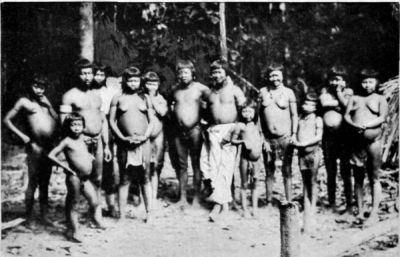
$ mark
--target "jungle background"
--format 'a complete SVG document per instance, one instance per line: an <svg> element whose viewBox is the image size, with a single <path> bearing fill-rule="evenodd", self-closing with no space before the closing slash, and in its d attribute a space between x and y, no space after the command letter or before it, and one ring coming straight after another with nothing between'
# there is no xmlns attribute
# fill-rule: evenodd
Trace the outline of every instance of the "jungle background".
<svg viewBox="0 0 400 257"><path fill-rule="evenodd" d="M357 74L362 68L371 67L379 71L383 82L399 75L399 3L226 3L226 37L230 68L257 88L264 86L263 71L270 62L282 62L285 66L285 79L288 86L294 89L300 100L305 85L318 91L326 82L328 68L334 64L344 64L349 70L349 85L355 88L358 84ZM135 249L135 256L204 256L206 252L211 256L261 256L267 253L277 257L279 252L279 214L277 210L266 210L260 200L262 218L255 221L242 220L239 215L232 219L232 224L215 226L206 222L207 214L184 215L173 207L174 192L178 182L167 158L162 177L161 195L165 196L165 207L158 217L158 223L147 226L135 218L122 225L110 220L111 228L106 233L86 229L87 244L75 245L65 241L59 229L39 229L32 232L20 226L2 232L2 254L14 256L125 256ZM175 66L178 59L190 59L195 63L197 80L208 85L209 64L221 55L219 3L108 3L92 4L94 60L110 66L111 75L116 77L129 65L136 65L144 71L152 69L158 72L162 80L161 91L167 98L175 83ZM55 107L60 104L62 94L73 86L73 63L80 57L82 48L80 27L82 3L1 3L1 114L5 114L25 91L32 73L45 73L52 83L46 92ZM23 216L23 190L26 183L26 157L21 142L6 129L2 129L2 222ZM322 256L335 247L340 240L349 241L349 235L359 236L363 231L348 224L336 223L333 215L326 213L317 217L320 228L310 237L303 238L305 246L304 256ZM393 231L367 241L341 256L396 256L394 249L398 243L398 236ZM398 193L398 159L388 165L383 184L385 198L381 207L381 220L388 220L397 214L394 203ZM51 206L54 220L63 220L63 205L65 190L63 172L56 169L51 182ZM326 201L325 170L322 166L319 178L321 187L319 195L321 203ZM295 180L295 195L301 200L301 179L297 169ZM283 195L282 183L278 173L277 180L276 199ZM251 98L252 93L245 83L239 83ZM140 216L143 210L133 211L133 216ZM144 236L131 241L136 232ZM343 204L343 195L338 195Z"/></svg>

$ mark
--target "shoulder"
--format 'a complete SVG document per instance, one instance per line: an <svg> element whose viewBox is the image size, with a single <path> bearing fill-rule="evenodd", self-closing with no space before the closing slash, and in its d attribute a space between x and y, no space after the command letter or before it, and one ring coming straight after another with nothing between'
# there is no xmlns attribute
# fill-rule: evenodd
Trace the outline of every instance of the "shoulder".
<svg viewBox="0 0 400 257"><path fill-rule="evenodd" d="M62 97L62 100L63 102L68 101L73 101L74 98L80 93L78 89L76 88L71 88L71 89L64 93Z"/></svg>
<svg viewBox="0 0 400 257"><path fill-rule="evenodd" d="M31 102L32 104L32 101L26 97L22 97L18 99L15 104L15 107L25 107L25 106L30 104Z"/></svg>
<svg viewBox="0 0 400 257"><path fill-rule="evenodd" d="M344 94L347 95L354 95L354 93L353 89L349 88L345 88L343 91Z"/></svg>
<svg viewBox="0 0 400 257"><path fill-rule="evenodd" d="M322 87L320 93L321 94L327 94L329 92L327 87Z"/></svg>
<svg viewBox="0 0 400 257"><path fill-rule="evenodd" d="M323 125L323 120L320 116L316 116L315 122L317 127L322 127Z"/></svg>
<svg viewBox="0 0 400 257"><path fill-rule="evenodd" d="M113 97L111 101L111 105L116 105L119 101L122 96L122 93L119 93L114 96Z"/></svg>
<svg viewBox="0 0 400 257"><path fill-rule="evenodd" d="M294 91L292 89L285 86L283 89L284 93L288 96L290 101L296 100L296 97Z"/></svg>

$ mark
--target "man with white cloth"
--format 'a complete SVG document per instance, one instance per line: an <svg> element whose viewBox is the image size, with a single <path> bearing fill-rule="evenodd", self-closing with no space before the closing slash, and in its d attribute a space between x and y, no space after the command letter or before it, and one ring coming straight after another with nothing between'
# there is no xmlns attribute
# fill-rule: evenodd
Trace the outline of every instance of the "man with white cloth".
<svg viewBox="0 0 400 257"><path fill-rule="evenodd" d="M211 92L208 98L208 102L209 128L207 129L206 138L203 144L200 160L200 167L205 181L211 181L212 193L209 198L215 203L209 217L211 221L215 221L218 216L228 209L228 203L232 200L231 187L234 171L236 167L238 155L238 150L236 146L229 143L232 132L235 127L238 116L239 110L246 100L244 94L240 88L234 85L229 76L226 76L226 62L219 60L212 62L210 67L212 83L211 88Z"/></svg>

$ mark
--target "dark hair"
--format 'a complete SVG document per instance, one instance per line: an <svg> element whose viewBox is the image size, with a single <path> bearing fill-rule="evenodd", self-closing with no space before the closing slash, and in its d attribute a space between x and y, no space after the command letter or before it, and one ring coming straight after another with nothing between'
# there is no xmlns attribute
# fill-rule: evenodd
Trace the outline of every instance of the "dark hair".
<svg viewBox="0 0 400 257"><path fill-rule="evenodd" d="M145 83L149 81L161 82L160 81L160 79L156 72L150 71L149 71L145 73L143 77L143 82Z"/></svg>
<svg viewBox="0 0 400 257"><path fill-rule="evenodd" d="M82 58L78 60L74 63L75 69L77 74L79 74L81 70L87 68L92 68L93 70L93 65L88 59Z"/></svg>
<svg viewBox="0 0 400 257"><path fill-rule="evenodd" d="M261 73L262 79L266 79L268 78L270 73L274 71L281 71L283 74L284 70L284 66L281 63L273 62L268 65L268 66L263 69Z"/></svg>
<svg viewBox="0 0 400 257"><path fill-rule="evenodd" d="M328 79L329 79L335 76L340 76L344 79L346 79L347 75L348 75L347 70L344 66L340 65L335 65L330 68L328 74Z"/></svg>
<svg viewBox="0 0 400 257"><path fill-rule="evenodd" d="M185 69L190 69L191 73L192 73L192 77L195 77L196 70L195 69L193 62L192 62L189 60L182 60L178 61L176 68L176 72L179 72L181 70L187 68Z"/></svg>
<svg viewBox="0 0 400 257"><path fill-rule="evenodd" d="M311 91L307 93L304 99L304 101L314 102L317 103L318 101L318 96L316 92L309 90Z"/></svg>
<svg viewBox="0 0 400 257"><path fill-rule="evenodd" d="M378 79L379 75L379 72L373 69L364 69L360 71L360 75L362 79L369 78L373 78Z"/></svg>
<svg viewBox="0 0 400 257"><path fill-rule="evenodd" d="M210 65L210 71L212 71L218 69L224 69L226 72L228 68L228 64L227 61L226 61L222 59L220 59L213 61Z"/></svg>
<svg viewBox="0 0 400 257"><path fill-rule="evenodd" d="M49 86L49 81L47 77L42 74L34 73L36 74L33 74L30 85L36 84L41 85L45 87Z"/></svg>
<svg viewBox="0 0 400 257"><path fill-rule="evenodd" d="M257 102L251 99L247 99L245 103L241 106L240 111L240 119L243 120L244 120L242 116L241 111L245 108L250 108L254 109L254 116L252 121L255 123L257 123L258 119L258 112L259 106Z"/></svg>
<svg viewBox="0 0 400 257"><path fill-rule="evenodd" d="M132 77L137 77L141 78L141 70L134 66L132 66L125 69L122 74L122 80L121 85L122 83L122 89L124 90L126 88L127 84L127 80Z"/></svg>
<svg viewBox="0 0 400 257"><path fill-rule="evenodd" d="M74 112L73 112L69 114L68 114L65 119L63 124L66 131L70 132L69 129L70 126L73 121L81 120L83 124L83 127L85 127L85 120L83 116L78 113Z"/></svg>
<svg viewBox="0 0 400 257"><path fill-rule="evenodd" d="M106 77L108 76L107 72L108 68L109 67L99 62L95 62L93 65L93 69L94 75L99 71L100 71L104 72Z"/></svg>

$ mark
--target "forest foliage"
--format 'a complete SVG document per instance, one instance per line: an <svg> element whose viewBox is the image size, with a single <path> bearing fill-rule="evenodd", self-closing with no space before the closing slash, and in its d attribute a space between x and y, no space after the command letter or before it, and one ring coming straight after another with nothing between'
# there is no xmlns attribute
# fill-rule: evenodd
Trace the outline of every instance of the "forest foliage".
<svg viewBox="0 0 400 257"><path fill-rule="evenodd" d="M324 82L327 69L333 64L341 63L347 66L351 73L352 85L356 83L356 74L363 67L373 67L379 69L383 81L398 74L399 66L399 38L398 3L226 3L226 25L230 67L257 87L263 86L263 70L270 62L277 61L285 64L287 81L290 86L301 77L310 87L319 88ZM133 64L145 70L153 69L159 73L163 81L162 88L163 93L168 94L175 81L175 65L178 59L187 58L194 61L197 69L197 79L204 83L208 83L208 64L220 55L219 42L219 26L218 3L94 3L94 25L95 59L111 66L114 75L118 75L127 66ZM2 3L2 87L3 109L7 110L24 88L31 73L40 72L47 74L53 83L49 93L55 103L59 103L62 93L72 86L71 74L73 70L73 62L79 57L79 3Z"/></svg>

